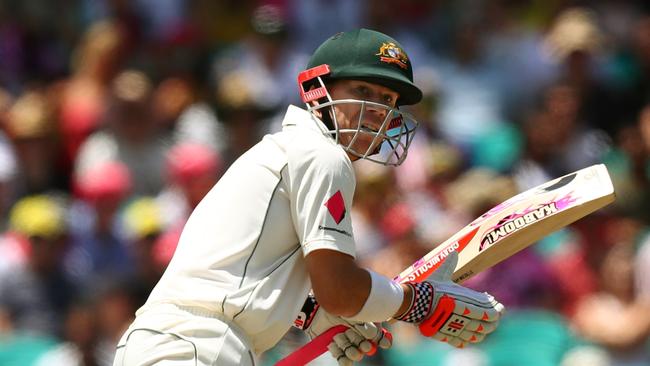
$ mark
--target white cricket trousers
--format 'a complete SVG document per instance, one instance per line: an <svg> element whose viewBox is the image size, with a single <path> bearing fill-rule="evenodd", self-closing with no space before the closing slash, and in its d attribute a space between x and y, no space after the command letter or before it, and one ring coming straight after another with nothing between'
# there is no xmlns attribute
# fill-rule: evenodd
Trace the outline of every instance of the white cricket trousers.
<svg viewBox="0 0 650 366"><path fill-rule="evenodd" d="M177 366L255 366L256 360L246 336L238 327L215 316L197 308L182 307L170 304L163 304L148 310L138 316L127 330L118 343L113 366L143 366L148 365Z"/></svg>

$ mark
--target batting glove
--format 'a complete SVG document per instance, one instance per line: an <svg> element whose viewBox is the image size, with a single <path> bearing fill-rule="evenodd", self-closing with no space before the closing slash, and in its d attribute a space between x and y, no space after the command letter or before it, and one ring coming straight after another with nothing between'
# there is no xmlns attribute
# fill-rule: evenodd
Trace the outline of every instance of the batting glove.
<svg viewBox="0 0 650 366"><path fill-rule="evenodd" d="M486 335L494 331L499 323L500 318L505 311L504 306L487 293L478 292L456 284L450 280L458 260L457 254L454 250L430 279L419 283L406 283L413 288L413 296L409 309L396 319L418 324L422 334L462 349L468 343L477 343L482 341Z"/></svg>
<svg viewBox="0 0 650 366"><path fill-rule="evenodd" d="M314 297L311 294L306 300L300 313L294 322L294 326L304 331L312 339L331 328L338 325L343 325L349 328L345 331L334 336L333 341L328 346L328 350L341 366L351 366L355 362L361 361L365 355L370 355L374 354L377 348L387 349L392 346L392 335L384 328L371 322L357 322L333 315L321 308Z"/></svg>

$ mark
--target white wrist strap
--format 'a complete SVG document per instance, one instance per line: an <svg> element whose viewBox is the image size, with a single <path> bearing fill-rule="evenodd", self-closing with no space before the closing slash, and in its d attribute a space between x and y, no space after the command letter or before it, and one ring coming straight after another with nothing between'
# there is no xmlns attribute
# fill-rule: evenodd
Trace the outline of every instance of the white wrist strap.
<svg viewBox="0 0 650 366"><path fill-rule="evenodd" d="M403 301L404 293L401 285L391 280L386 277L372 271L368 270L371 276L371 291L361 311L348 319L363 322L382 322L394 316L399 309Z"/></svg>

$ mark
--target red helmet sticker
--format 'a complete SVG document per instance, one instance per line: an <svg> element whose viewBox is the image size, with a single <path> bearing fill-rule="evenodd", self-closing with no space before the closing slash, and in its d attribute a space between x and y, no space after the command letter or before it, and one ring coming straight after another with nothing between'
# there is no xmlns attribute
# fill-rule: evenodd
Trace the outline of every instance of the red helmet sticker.
<svg viewBox="0 0 650 366"><path fill-rule="evenodd" d="M326 201L324 205L326 206L330 214L338 225L341 222L345 216L346 212L345 204L340 189Z"/></svg>

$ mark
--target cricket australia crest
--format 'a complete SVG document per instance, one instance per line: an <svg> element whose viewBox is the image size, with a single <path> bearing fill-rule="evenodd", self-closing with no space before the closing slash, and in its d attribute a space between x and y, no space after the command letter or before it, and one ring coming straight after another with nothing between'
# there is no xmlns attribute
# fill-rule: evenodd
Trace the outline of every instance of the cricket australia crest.
<svg viewBox="0 0 650 366"><path fill-rule="evenodd" d="M407 67L408 58L404 51L400 48L393 42L383 43L376 55L380 56L380 61L384 62L397 64L400 68L406 69Z"/></svg>

